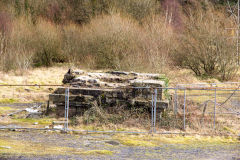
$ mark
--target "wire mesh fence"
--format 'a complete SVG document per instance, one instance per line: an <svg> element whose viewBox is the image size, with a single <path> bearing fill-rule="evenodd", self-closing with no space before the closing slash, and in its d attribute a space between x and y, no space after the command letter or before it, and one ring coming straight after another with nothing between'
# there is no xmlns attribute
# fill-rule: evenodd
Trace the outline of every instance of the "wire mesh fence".
<svg viewBox="0 0 240 160"><path fill-rule="evenodd" d="M179 85L173 88L162 88L141 87L105 89L107 92L112 94L112 99L107 99L105 94L101 94L101 101L99 97L84 96L78 91L80 88L67 87L50 85L49 86L39 85L4 85L0 86L0 129L15 128L50 129L56 129L68 131L97 132L145 133L174 133L178 134L186 133L236 135L240 133L240 94L239 83L229 83L224 84L207 84ZM134 102L127 97L123 100L117 100L119 95L121 97L127 92L134 92ZM99 92L99 89L90 88L83 91L91 93ZM99 120L98 127L92 127L96 122L96 117ZM78 126L74 125L77 116L79 121ZM114 104L111 103L114 98ZM50 100L54 97L54 101Z"/></svg>
<svg viewBox="0 0 240 160"><path fill-rule="evenodd" d="M25 128L42 129L52 124L52 119L47 117L48 113L47 111L49 106L49 95L60 86L57 85L1 85L0 88L0 129L8 128L12 129L21 128Z"/></svg>
<svg viewBox="0 0 240 160"><path fill-rule="evenodd" d="M226 134L235 134L240 132L239 117L240 119L240 93L239 91L240 83L236 82L229 83L216 83L208 84L178 85L175 94L175 109L174 107L175 112L184 112L185 107L185 117L183 122L185 123L184 129L189 128L197 130L201 132L209 132L214 133L216 132ZM183 104L183 107L180 105Z"/></svg>

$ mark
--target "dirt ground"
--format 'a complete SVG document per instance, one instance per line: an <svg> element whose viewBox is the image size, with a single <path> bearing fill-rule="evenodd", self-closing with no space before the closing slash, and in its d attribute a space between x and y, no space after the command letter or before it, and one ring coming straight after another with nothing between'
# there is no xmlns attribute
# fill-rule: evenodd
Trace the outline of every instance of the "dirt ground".
<svg viewBox="0 0 240 160"><path fill-rule="evenodd" d="M125 143L124 140L117 138L119 136L112 134L70 134L47 131L5 131L0 131L0 159L25 160L61 159L165 159L169 160L176 159L180 159L184 160L188 159L225 160L240 160L240 143L220 143L222 144L215 143L203 144L185 143L167 143L163 142L153 146L146 143ZM122 135L122 137L128 137L131 135Z"/></svg>

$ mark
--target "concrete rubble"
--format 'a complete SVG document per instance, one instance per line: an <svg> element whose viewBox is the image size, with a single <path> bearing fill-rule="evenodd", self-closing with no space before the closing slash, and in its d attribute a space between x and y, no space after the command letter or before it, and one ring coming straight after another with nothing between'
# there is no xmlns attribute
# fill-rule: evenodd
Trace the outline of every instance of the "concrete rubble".
<svg viewBox="0 0 240 160"><path fill-rule="evenodd" d="M70 69L64 76L63 83L69 88L69 105L70 103L69 112L70 116L80 113L85 110L89 108L97 102L98 105L109 107L117 106L121 105L125 105L137 107L151 107L152 101L152 95L155 91L151 88L146 87L165 87L165 82L161 79L162 75L158 74L141 73L131 72L114 71L102 72L87 72L82 70L78 70L74 71ZM59 88L54 91L54 93L49 95L50 105L55 105L57 108L57 113L60 117L64 115L65 105L65 88ZM162 90L158 88L157 99L157 107L163 110L168 107L168 102L163 98L164 96Z"/></svg>

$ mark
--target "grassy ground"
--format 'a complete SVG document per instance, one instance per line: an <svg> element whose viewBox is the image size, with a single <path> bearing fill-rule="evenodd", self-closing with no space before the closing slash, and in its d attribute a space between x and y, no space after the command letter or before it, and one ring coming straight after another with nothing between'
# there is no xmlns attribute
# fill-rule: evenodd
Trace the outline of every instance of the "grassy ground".
<svg viewBox="0 0 240 160"><path fill-rule="evenodd" d="M21 71L17 71L19 70L8 72L9 73L0 72L0 84L23 84L21 85L28 84L53 84L62 84L61 82L65 73L66 73L68 68L66 65L66 67L62 66L64 67L59 67L43 68L39 68Z"/></svg>
<svg viewBox="0 0 240 160"><path fill-rule="evenodd" d="M19 70L8 72L9 73L0 72L0 84L62 84L63 77L69 68L69 67L73 68L72 67L71 65L63 65L65 66L58 67L40 68L30 69L25 71L25 70L21 71ZM173 69L169 70L166 70L169 72L165 73L170 80L170 86L175 86L175 84L184 83L200 83L204 82L211 83L219 82L218 80L214 79L203 79L196 77L192 71L185 69ZM238 75L236 79L237 81L238 79ZM74 66L73 69L75 68Z"/></svg>
<svg viewBox="0 0 240 160"><path fill-rule="evenodd" d="M19 159L23 158L28 159L43 159L47 158L56 159L96 159L94 158L103 159L117 159L121 158L140 159L155 159L161 157L161 159L203 159L210 158L210 159L219 157L218 153L221 153L223 158L236 157L237 159L240 153L238 148L240 144L237 139L229 137L215 137L193 136L174 136L152 135L147 135L105 134L62 134L55 132L47 131L49 132L36 132L32 131L18 132L0 131L0 158L14 158ZM200 153L195 153L197 149Z"/></svg>
<svg viewBox="0 0 240 160"><path fill-rule="evenodd" d="M73 154L80 155L111 155L112 153L111 151L105 150L84 150L84 149L68 147L64 146L50 145L45 142L44 141L39 143L25 140L13 139L8 137L7 139L2 137L0 137L0 155L2 154L15 155L19 155L28 157L29 156L38 156L57 155L69 155ZM8 134L13 135L13 132ZM7 135L6 131L4 134Z"/></svg>
<svg viewBox="0 0 240 160"><path fill-rule="evenodd" d="M166 136L152 135L131 135L126 137L125 135L117 135L113 137L118 140L124 144L130 146L150 146L148 147L154 146L158 146L165 143L170 144L184 144L195 147L202 146L212 145L215 144L215 145L230 144L239 143L239 141L237 138L229 137L222 137L218 136L214 137L206 136L198 136L200 135L194 136L176 136L170 135Z"/></svg>

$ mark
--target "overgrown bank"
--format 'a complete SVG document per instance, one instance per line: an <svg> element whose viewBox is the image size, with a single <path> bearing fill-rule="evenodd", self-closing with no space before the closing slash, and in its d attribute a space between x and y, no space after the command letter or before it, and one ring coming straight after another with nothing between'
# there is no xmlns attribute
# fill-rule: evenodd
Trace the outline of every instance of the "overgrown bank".
<svg viewBox="0 0 240 160"><path fill-rule="evenodd" d="M182 69L185 68L191 69L197 76L206 77L213 77L222 80L226 80L234 78L237 69L234 55L234 40L226 40L225 36L232 36L231 33L226 33L225 28L230 27L234 27L234 22L229 18L225 10L226 6L223 2L190 0L186 1L170 0L127 0L113 1L105 0L97 1L69 0L51 1L47 0L43 1L24 0L6 1L0 1L0 52L1 56L0 63L0 69L6 71L18 69L26 70L33 67L46 66L51 66L57 63L70 63L71 66L80 65L86 68L97 69L106 69L129 70L147 72L167 72L178 66Z"/></svg>

